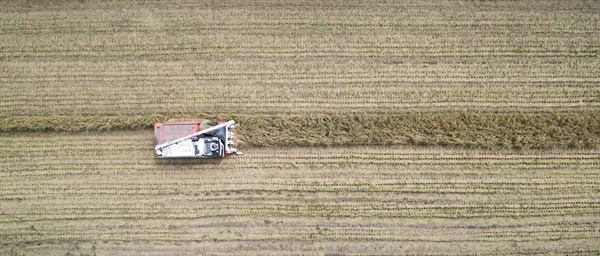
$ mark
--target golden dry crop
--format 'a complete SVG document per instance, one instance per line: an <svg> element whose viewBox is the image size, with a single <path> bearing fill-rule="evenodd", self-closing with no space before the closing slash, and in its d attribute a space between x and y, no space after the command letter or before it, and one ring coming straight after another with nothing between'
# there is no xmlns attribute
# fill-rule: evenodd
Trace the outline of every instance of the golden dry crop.
<svg viewBox="0 0 600 256"><path fill-rule="evenodd" d="M43 141L28 133L17 133L0 138L1 145L12 145L0 148L2 217L1 234L4 252L16 251L37 254L81 253L120 254L158 252L262 254L377 253L430 253L434 251L458 253L493 253L497 251L544 252L540 247L557 247L549 251L563 253L594 252L598 226L598 201L600 154L597 150L499 151L387 146L264 148L248 148L244 155L219 161L177 160L163 161L154 158L147 131L72 134L46 133Z"/></svg>
<svg viewBox="0 0 600 256"><path fill-rule="evenodd" d="M0 14L0 255L76 255L187 254L286 255L511 254L598 254L600 231L600 113L600 1L473 1L357 0L311 1L267 0L179 1L16 1L2 1ZM216 160L158 160L153 154L152 124L173 119L235 119L245 155Z"/></svg>

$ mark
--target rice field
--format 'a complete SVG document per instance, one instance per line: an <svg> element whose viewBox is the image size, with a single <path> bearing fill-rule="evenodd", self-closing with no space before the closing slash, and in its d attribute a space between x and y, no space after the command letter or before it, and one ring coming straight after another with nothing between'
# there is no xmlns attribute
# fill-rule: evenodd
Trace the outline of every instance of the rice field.
<svg viewBox="0 0 600 256"><path fill-rule="evenodd" d="M97 254L231 253L252 255L283 254L397 254L414 253L437 254L454 253L471 254L503 252L534 253L598 253L596 242L600 235L600 201L598 197L600 154L598 150L562 151L514 151L456 150L437 148L364 146L325 148L248 148L244 155L219 161L176 160L166 161L154 159L147 131L91 134L74 134L49 133L42 139L19 133L2 137L0 151L2 172L0 241L3 252L21 251L44 254L74 253Z"/></svg>
<svg viewBox="0 0 600 256"><path fill-rule="evenodd" d="M51 114L86 115L202 113L291 114L334 113L393 113L467 111L484 112L586 112L600 110L600 66L599 3L595 1L522 1L516 2L454 1L260 1L155 1L151 2L117 1L76 3L8 1L0 12L0 68L4 71L0 75L0 115L46 115Z"/></svg>
<svg viewBox="0 0 600 256"><path fill-rule="evenodd" d="M212 1L1 1L0 14L0 255L420 255L596 255L600 253L600 74L600 1L423 1L409 0L387 1L361 0L340 1L236 0ZM236 119L244 155L218 160L158 160L153 153L152 123L176 119L206 119Z"/></svg>

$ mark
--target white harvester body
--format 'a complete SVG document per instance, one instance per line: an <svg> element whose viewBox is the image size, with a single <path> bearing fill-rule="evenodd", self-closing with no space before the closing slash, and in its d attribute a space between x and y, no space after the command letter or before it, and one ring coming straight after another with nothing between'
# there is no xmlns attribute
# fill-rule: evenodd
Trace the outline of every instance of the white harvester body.
<svg viewBox="0 0 600 256"><path fill-rule="evenodd" d="M201 124L197 122L158 123L154 125L155 145L155 152L159 158L223 158L227 154L241 154L233 145L235 144L233 140L234 134L231 130L236 123L232 120L227 122L211 123L203 123L204 125L211 124L214 126L199 131Z"/></svg>

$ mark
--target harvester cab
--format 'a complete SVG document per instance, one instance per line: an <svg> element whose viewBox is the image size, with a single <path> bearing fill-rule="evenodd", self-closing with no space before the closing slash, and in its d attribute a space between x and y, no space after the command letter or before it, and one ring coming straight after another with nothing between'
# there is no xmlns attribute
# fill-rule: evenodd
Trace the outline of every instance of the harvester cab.
<svg viewBox="0 0 600 256"><path fill-rule="evenodd" d="M234 134L231 129L235 127L235 122L231 120L227 122L179 122L155 123L154 128L155 152L159 158L224 158L226 154L241 154L234 146ZM208 127L201 130L199 130L203 127Z"/></svg>

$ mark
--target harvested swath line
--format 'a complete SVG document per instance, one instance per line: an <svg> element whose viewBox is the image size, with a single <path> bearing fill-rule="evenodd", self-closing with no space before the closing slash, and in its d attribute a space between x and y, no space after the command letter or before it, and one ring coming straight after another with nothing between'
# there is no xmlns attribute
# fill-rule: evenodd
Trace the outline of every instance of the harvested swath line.
<svg viewBox="0 0 600 256"><path fill-rule="evenodd" d="M511 184L504 184L503 188L480 189L463 186L450 190L441 185L421 186L413 186L404 188L400 185L388 189L352 188L352 184L340 185L336 188L332 187L318 187L308 188L297 186L292 186L282 183L277 186L269 186L262 183L256 183L249 186L238 188L226 183L216 183L209 184L194 184L190 186L173 186L141 187L137 186L130 189L121 189L117 187L76 189L64 189L50 186L46 189L14 189L14 192L7 192L1 199L5 204L21 203L21 209L26 208L26 202L36 202L45 201L49 203L64 204L64 196L75 202L97 201L99 205L107 205L116 197L126 197L141 204L151 204L161 199L169 199L170 204L188 204L230 202L226 204L244 203L249 204L274 204L287 203L292 200L297 201L297 205L331 203L337 205L342 203L369 206L387 204L391 206L412 206L417 205L433 207L446 207L457 204L471 204L468 206L487 207L493 207L523 200L523 195L528 194L528 204L549 204L548 208L556 209L562 205L579 205L583 207L594 203L586 194L598 189L598 185L592 186L577 184L562 189L550 187L544 191L527 188L521 189L517 183ZM214 184L224 184L227 188L196 189L192 186L218 186ZM501 201L496 198L500 196L505 197ZM84 186L88 184L74 184L78 186ZM261 186L265 189L255 189Z"/></svg>
<svg viewBox="0 0 600 256"><path fill-rule="evenodd" d="M533 81L519 81L505 82L499 81L475 82L464 81L453 83L438 81L403 82L397 81L349 82L333 81L331 82L317 82L309 84L275 82L241 82L234 84L223 82L214 85L227 89L229 97L241 97L239 94L272 87L273 92L265 92L265 97L271 93L278 93L283 90L297 90L302 87L303 91L297 92L304 96L312 96L333 95L343 97L356 96L359 88L361 93L373 93L387 94L382 96L389 96L388 93L395 94L414 94L426 89L432 94L444 93L450 96L457 95L464 97L471 97L490 94L498 94L503 93L510 98L519 96L524 97L521 93L533 94L537 96L563 97L568 98L586 93L594 95L600 90L593 83L585 82ZM119 92L115 89L128 91L133 90L138 90L143 87L147 89L142 95L151 95L160 90L160 86L175 87L175 83L165 83L152 82L143 86L133 83L106 85L102 86L98 83L90 83L77 85L71 84L61 86L57 83L43 83L38 85L38 91L31 90L23 91L18 91L15 84L9 83L3 88L7 93L1 97L17 99L35 96L42 100L55 95L62 97L73 97L68 91L83 87L89 87L88 91L81 93L85 96L103 97L108 99ZM198 83L186 82L182 94L203 88ZM339 91L334 92L326 91L322 87L339 87ZM95 94L100 91L104 94ZM229 93L229 89L234 90ZM45 95L35 95L41 93Z"/></svg>
<svg viewBox="0 0 600 256"><path fill-rule="evenodd" d="M478 166L472 164L468 166L452 164L441 164L431 165L414 162L407 164L401 164L403 172L399 174L395 168L398 164L350 165L331 165L325 166L331 169L344 167L344 170L330 170L326 172L311 171L312 164L297 165L293 161L286 165L250 164L242 162L235 162L222 165L244 171L257 178L261 177L266 178L278 173L284 168L292 168L296 170L303 170L303 175L288 174L288 179L296 179L300 177L315 179L324 179L350 175L354 173L360 173L371 180L379 182L401 180L405 181L418 180L418 177L429 180L442 180L446 181L461 180L468 176L474 181L479 181L487 179L498 181L507 173L513 173L512 176L521 180L529 182L545 182L554 177L560 177L567 181L573 181L590 179L595 180L598 175L595 171L598 164L576 162L572 162L559 165L555 163L541 163L537 160L537 164L522 164L506 163L482 164ZM119 176L135 175L141 173L156 175L187 177L190 181L195 180L196 171L216 165L187 165L184 171L179 165L148 162L137 164L124 162L120 165L113 168L108 164L89 162L87 168L76 165L54 164L49 168L41 161L36 161L36 164L18 165L4 165L5 171L0 176L8 181L28 177L32 181L41 180L48 181L68 176L78 177L88 176L93 177L107 174ZM222 179L205 173L203 180L225 181ZM546 176L540 177L530 176L537 172L544 172ZM576 176L570 173L570 169L578 169ZM268 175L262 170L269 170ZM490 169L491 165L495 169Z"/></svg>
<svg viewBox="0 0 600 256"><path fill-rule="evenodd" d="M390 219L380 219L375 222L367 223L368 218L347 219L342 221L329 220L323 219L301 219L281 217L275 217L265 223L262 219L248 218L241 218L237 220L227 220L217 217L212 218L206 218L203 223L197 223L192 220L182 221L167 220L163 223L158 223L146 220L116 220L111 223L105 221L98 225L90 225L86 221L78 220L71 221L77 226L66 226L59 222L52 222L44 223L47 228L39 228L42 230L57 229L55 230L79 230L87 226L99 230L113 228L135 229L142 226L150 230L155 230L172 226L171 230L179 230L187 226L193 228L228 227L236 228L253 227L268 227L270 226L288 228L319 227L356 228L382 228L389 227L413 229L421 228L424 229L436 229L440 228L451 229L470 229L473 231L485 231L492 228L500 230L524 230L529 228L544 227L562 227L568 230L567 226L578 227L592 227L599 223L592 218L584 219L580 219L572 217L567 217L556 219L549 217L516 219L508 223L496 224L486 223L486 220L473 220L457 219L453 220L439 219L431 219L426 222L412 219L406 219L402 224ZM501 219L492 219L493 222L503 221ZM34 225L35 222L28 222ZM26 221L23 225L28 225ZM9 228L5 230L13 230Z"/></svg>
<svg viewBox="0 0 600 256"><path fill-rule="evenodd" d="M277 236L278 239L292 239L295 237L305 240L313 240L308 237L332 240L371 240L394 241L403 241L410 240L410 238L396 238L399 232L412 235L412 240L431 241L437 241L443 239L443 235L456 235L457 231L449 230L442 233L437 237L426 236L415 231L408 229L402 231L390 232L384 228L347 228L323 227L323 231L316 230L315 226L302 228L294 228L284 234ZM29 239L35 239L39 237L50 237L56 239L78 238L92 239L98 236L105 236L117 233L118 235L128 239L139 239L140 237L157 238L171 236L176 236L186 240L198 236L198 233L183 229L171 230L165 228L153 230L144 230L126 225L113 227L119 231L115 231L96 230L92 227L84 230L64 230L63 232L50 230L38 230L33 234L25 237ZM524 241L556 239L560 237L560 233L564 233L563 239L581 238L583 236L590 236L595 230L583 229L577 230L557 230L523 231L518 233L508 234L496 233L482 234L470 239L459 235L453 239L457 241L493 241L498 238L502 238L501 240L515 239ZM254 227L249 228L255 232L255 239L262 239L266 240L275 236L268 234L274 230L268 227L263 229ZM243 238L240 234L245 233L250 229L246 228L239 228L224 226L223 228L230 228L232 233L237 234L239 240L251 240L248 238ZM208 229L200 234L206 236L210 236L212 232L218 231L219 227Z"/></svg>
<svg viewBox="0 0 600 256"><path fill-rule="evenodd" d="M544 47L525 46L521 48L510 48L505 45L496 46L491 45L480 45L483 49L474 47L456 46L452 49L417 46L413 47L392 46L388 47L354 47L340 48L317 46L307 47L281 48L275 47L262 49L256 47L224 48L194 47L186 46L160 49L156 49L152 46L142 45L129 49L114 48L105 46L106 50L100 49L77 49L67 48L63 49L41 50L17 49L0 51L6 59L19 58L35 58L42 61L38 58L50 57L55 58L102 57L110 58L115 57L125 57L130 56L134 57L170 55L200 55L206 57L228 55L230 59L235 56L246 56L250 58L285 57L346 57L355 56L387 58L394 57L435 57L440 58L461 57L480 58L487 57L511 58L522 57L592 57L597 56L595 49L599 46L579 46L582 48L575 48ZM455 62L460 60L447 59L446 62ZM177 56L164 56L175 60ZM454 47L449 45L444 47Z"/></svg>
<svg viewBox="0 0 600 256"><path fill-rule="evenodd" d="M555 46L544 40L544 46L527 45L523 42L518 48L499 41L470 46L468 42L456 42L456 45L430 46L416 45L380 45L376 46L364 45L348 46L335 45L329 46L311 42L307 45L288 46L294 42L284 42L289 45L284 46L270 45L269 47L249 45L241 47L216 47L197 45L194 41L182 42L180 46L168 45L154 45L142 44L133 46L109 45L96 45L92 48L82 48L77 45L31 45L27 46L19 45L8 47L0 52L7 59L17 59L24 62L29 58L35 58L35 62L50 61L42 58L52 58L53 63L63 58L69 59L80 58L90 61L103 59L103 61L112 60L125 61L128 57L135 58L173 60L182 59L186 57L201 56L205 58L223 57L228 58L242 57L249 58L270 58L313 57L326 58L343 57L394 58L400 57L409 58L435 58L441 62L455 62L473 60L489 61L491 56L495 62L506 58L519 59L530 56L530 60L538 60L542 57L547 58L560 58L564 61L574 60L568 57L595 57L598 46L586 44L578 45L570 41L557 42ZM261 38L246 38L250 40L266 40ZM198 36L197 40L210 40ZM414 38L415 42L423 38ZM426 40L436 40L434 37ZM410 42L401 42L405 44Z"/></svg>
<svg viewBox="0 0 600 256"><path fill-rule="evenodd" d="M239 35L227 38L220 38L216 35L209 35L203 36L190 34L179 38L175 38L174 42L167 43L154 39L148 42L126 42L114 41L90 45L79 42L70 42L64 38L51 37L48 42L29 42L25 44L8 45L0 51L0 53L34 53L39 54L87 52L107 52L111 50L122 52L136 52L140 50L173 51L180 51L184 50L206 52L222 52L229 51L233 53L244 52L253 52L257 53L302 51L307 52L348 51L399 52L418 51L422 53L433 52L483 52L506 49L518 49L523 52L534 51L544 49L555 52L578 50L588 51L598 47L598 42L581 42L576 39L586 39L585 36L576 37L560 35L552 38L542 38L538 35L530 34L512 41L504 37L496 35L476 35L472 38L466 39L456 35L443 39L430 35L409 34L404 36L392 35L397 41L392 42L388 41L375 45L368 43L377 43L377 38L363 38L358 35L351 35L344 39L352 40L343 44L335 44L343 42L342 38L329 36L328 38L335 42L320 42L308 36L307 41L300 44L289 38L282 38L276 41L271 45L266 45L255 42L245 42L239 45L218 45L199 43L193 39L205 38L208 42L213 43L218 39L225 40L231 42L245 38L251 38L257 40L265 40L270 37L263 35ZM21 39L19 35L8 35L6 39L15 40ZM426 44L413 42L417 39L428 39ZM120 39L124 39L126 35L115 35ZM484 47L481 49L474 49L476 45ZM513 43L520 43L520 47L516 47ZM38 47L37 50L31 49L32 46ZM95 38L100 36L91 36ZM358 41L362 39L367 41Z"/></svg>
<svg viewBox="0 0 600 256"><path fill-rule="evenodd" d="M511 82L495 80L483 82L473 81L463 81L452 83L438 80L436 81L417 81L413 82L397 81L375 81L367 83L358 81L350 82L335 81L329 82L317 82L313 84L286 83L278 82L252 83L246 83L240 82L239 84L219 83L218 86L229 88L235 88L240 85L251 87L273 85L273 90L280 90L279 86L286 86L292 89L298 86L302 86L306 89L319 89L324 86L340 86L339 84L346 85L340 89L349 89L353 88L368 89L372 87L380 88L380 90L412 90L425 88L441 90L448 88L455 90L477 91L494 88L502 90L521 90L534 89L544 91L548 91L561 89L569 91L586 90L595 93L598 89L595 84L587 82L581 82L573 81L569 82L553 81L538 81L512 80ZM77 85L78 84L69 84L61 88L58 83L41 83L38 88L47 93L53 92L50 88L57 90L62 94L67 87L77 88L83 86L88 86L90 90L106 90L106 92L115 92L110 88L118 88L123 89L129 87L134 87L139 86L134 83L118 84L106 84L103 86L93 83ZM176 83L168 83L166 84L155 82L146 84L149 88L164 86L176 86ZM31 95L35 91L17 92L11 89L6 92L16 95ZM187 87L202 88L197 84L188 82L184 84Z"/></svg>
<svg viewBox="0 0 600 256"><path fill-rule="evenodd" d="M42 211L36 207L20 207L21 212L8 211L4 217L3 223L8 223L22 221L84 219L156 219L200 218L224 216L262 216L269 217L276 216L292 217L299 216L325 218L348 218L363 217L400 219L411 218L418 218L422 219L435 218L511 218L552 216L585 216L600 213L598 203L579 202L562 205L541 204L543 205L523 204L519 206L500 206L493 204L438 206L401 206L396 204L358 203L337 203L333 204L300 202L294 203L266 202L258 204L254 202L250 203L243 203L230 200L226 203L207 203L200 200L186 203L193 203L197 207L180 207L168 205L160 207L136 207L112 205L98 200L97 207L84 207L76 205L59 203L46 208Z"/></svg>
<svg viewBox="0 0 600 256"><path fill-rule="evenodd" d="M416 74L414 75L407 75L383 73L379 74L372 72L362 72L359 74L350 74L346 75L335 73L320 73L312 75L307 75L303 73L283 73L277 74L269 73L255 74L257 73L229 74L225 73L213 74L165 75L158 74L136 75L59 75L39 76L40 79L15 77L1 77L2 82L31 83L60 82L128 82L133 81L142 82L146 82L154 80L173 81L191 81L193 80L205 82L220 81L260 81L264 80L305 81L335 81L344 79L350 81L375 81L379 80L386 81L394 80L415 81L433 81L442 79L451 82L458 82L463 80L467 80L484 82L488 80L498 80L507 82L521 78L525 81L534 81L556 79L560 81L595 82L599 81L597 73L593 73L578 75L557 74L551 70L546 71L546 74L536 75L538 74L526 75L515 73L510 77L506 78L499 73L493 74L452 74L432 75L434 71L420 71L412 70L403 74Z"/></svg>
<svg viewBox="0 0 600 256"><path fill-rule="evenodd" d="M347 15L351 13L340 13L340 20L330 20L315 21L309 19L318 17L306 17L302 20L290 21L285 20L271 21L265 20L228 22L215 20L204 22L185 21L178 24L170 24L164 27L162 25L154 26L143 21L136 24L120 25L96 23L96 24L85 21L71 24L62 22L56 23L49 22L47 27L17 24L10 24L14 26L5 28L3 32L22 34L57 33L79 33L92 32L96 33L111 32L158 32L167 29L174 32L207 31L217 30L236 31L266 29L275 30L279 29L300 30L314 28L332 28L343 29L347 31L358 31L371 29L388 30L399 28L411 30L429 31L432 27L441 30L460 30L469 29L473 31L484 30L493 30L513 33L528 30L534 32L547 32L553 28L556 34L565 31L595 31L595 27L591 24L586 23L580 19L573 23L566 19L577 19L571 13L561 17L562 19L544 21L540 20L531 20L527 21L527 17L521 17L526 20L519 25L515 20L483 23L479 21L469 20L448 20L418 19L400 21L395 17L382 21L371 21L363 22L350 19L341 15ZM161 12L162 18L165 22L178 22L167 14ZM436 15L432 12L424 12L422 13L412 13L409 15ZM123 23L122 19L113 22ZM231 18L224 14L222 18ZM272 15L278 15L274 11ZM461 15L467 15L464 11ZM237 13L230 13L231 16ZM373 20L375 17L368 17Z"/></svg>
<svg viewBox="0 0 600 256"><path fill-rule="evenodd" d="M146 80L152 77L159 77L169 78L181 76L186 78L195 76L199 79L222 79L226 76L231 76L230 80L236 79L245 80L253 78L272 79L289 77L295 79L322 78L326 77L339 78L371 78L375 77L406 78L421 78L424 74L436 78L462 78L466 79L487 78L535 78L562 77L575 79L580 78L598 78L598 72L595 68L599 63L591 59L587 61L550 63L537 61L521 62L517 60L504 62L491 62L483 65L479 63L450 63L442 62L430 64L426 62L387 64L379 63L386 58L377 58L375 63L363 60L354 60L344 63L330 63L327 59L301 60L294 63L284 60L274 60L270 63L262 63L260 59L243 63L233 59L217 61L205 60L194 63L182 62L161 66L157 63L149 63L145 66L135 62L130 63L128 70L107 70L106 64L78 63L39 63L35 66L29 63L15 62L7 69L8 74L1 77L5 81L78 81L75 79L120 80ZM183 70L181 64L194 65ZM86 67L81 64L91 65ZM280 64L285 66L276 66Z"/></svg>
<svg viewBox="0 0 600 256"><path fill-rule="evenodd" d="M277 109L277 114L298 115L305 115L316 112L331 114L338 114L342 112L350 114L401 114L406 113L410 114L417 113L458 113L471 111L477 113L491 113L495 114L516 113L535 113L539 114L558 113L564 114L571 113L596 113L600 108L600 103L578 100L570 101L531 103L508 103L488 102L482 103L468 102L420 103L406 104L394 102L360 103L350 101L339 103L323 103L306 101L299 103L280 100L276 102L259 101L255 102L235 102L233 107L227 107L228 113L240 113L247 109L250 114L274 114L273 109ZM98 115L100 119L104 116L139 114L137 115L148 115L152 112L162 115L172 115L172 109L167 108L179 109L187 113L200 113L217 115L222 114L223 108L211 103L195 104L195 101L163 103L152 106L142 102L132 103L125 102L114 104L109 102L91 103L83 99L67 103L48 104L28 103L11 104L11 112L4 112L0 115L20 116L29 114L34 119L48 111L53 110L49 115L54 115L58 113L79 115ZM59 130L76 131L83 129L76 126L71 128L48 128L52 130ZM36 128L27 127L21 130L35 130ZM222 102L222 104L232 104L232 102ZM72 109L74 113L67 113ZM87 130L96 130L91 127Z"/></svg>
<svg viewBox="0 0 600 256"><path fill-rule="evenodd" d="M17 115L22 114L35 115L76 113L81 114L131 114L166 113L176 110L188 112L217 112L222 105L229 104L228 110L233 112L244 109L251 113L272 113L276 108L278 113L303 113L314 111L326 113L348 112L401 113L438 111L447 112L468 110L478 112L589 112L596 111L599 103L596 89L584 87L575 89L557 88L536 91L532 88L523 90L513 87L502 89L498 87L472 89L467 86L454 90L444 87L398 88L383 89L379 83L365 82L367 88L339 88L335 94L324 88L303 90L302 87L285 85L271 91L265 90L268 84L256 85L248 87L243 85L229 86L234 93L228 93L221 97L209 93L202 97L192 97L193 91L202 90L202 85L196 85L180 90L175 86L171 89L179 92L175 95L162 97L165 89L158 87L148 87L137 84L130 87L112 87L106 88L94 86L97 82L86 82L86 86L66 86L62 89L50 91L30 85L11 83L4 87L3 114ZM126 98L122 93L136 94L138 98ZM14 89L31 87L27 94L19 90ZM287 93L294 93L292 97L279 98ZM305 108L293 108L301 103ZM72 94L73 90L83 92L80 94ZM145 90L135 90L143 86ZM254 95L249 98L242 95ZM325 100L332 97L337 99ZM363 94L357 95L360 90Z"/></svg>
<svg viewBox="0 0 600 256"><path fill-rule="evenodd" d="M360 168L364 169L366 166L373 165L383 168L392 168L400 166L429 166L437 168L443 167L452 170L456 169L467 164L471 165L473 170L481 168L493 166L498 168L523 167L539 170L546 170L558 167L567 167L573 165L586 170L591 170L599 167L598 159L587 159L551 160L538 164L544 159L504 160L492 160L484 158L479 160L487 162L482 163L475 159L465 160L445 160L439 161L423 159L416 160L408 159L383 159L379 158L359 159L353 159L345 160L324 158L295 160L271 158L262 158L264 159L228 163L223 166L242 164L244 169L269 169L286 167L289 168L306 168L317 165L324 165L332 167ZM127 164L128 170L132 171L141 170L140 167L149 167L155 164L164 165L165 171L173 171L182 166L193 165L193 161L179 161L156 163L156 161L151 160L138 163L130 163L124 157L118 158L112 158L109 156L98 156L97 160L82 161L77 159L65 164L60 161L52 161L46 160L43 164L50 164L54 166L60 166L61 170L76 170L81 168L92 169L110 169L110 165L103 162L109 160L115 163ZM3 165L7 173L18 172L28 173L30 171L42 165L36 163L20 165L11 163ZM212 162L196 168L208 168L219 165L218 162ZM15 157L14 160L19 160L26 161L32 157ZM140 156L145 158L152 158L152 156L146 152ZM76 157L77 155L67 155L67 157ZM95 168L88 168L93 165Z"/></svg>
<svg viewBox="0 0 600 256"><path fill-rule="evenodd" d="M65 155L52 152L44 152L65 159L69 159L71 163L63 164L57 161L36 157L28 157L35 162L22 164L10 163L2 165L6 169L5 176L32 176L32 181L37 176L57 175L56 171L62 171L64 175L77 175L77 170L84 171L95 170L110 171L110 164L102 162L108 160L125 166L128 174L145 171L158 173L162 170L169 174L188 175L183 171L176 171L180 168L188 168L192 170L200 170L213 167L221 164L225 167L232 167L245 169L252 173L265 169L276 169L270 172L278 172L277 168L305 169L306 175L310 174L316 177L324 177L340 175L357 172L368 174L372 181L402 179L410 181L412 176L426 177L430 180L447 180L426 173L430 170L448 175L455 175L454 179L465 179L458 174L466 172L471 179L487 179L498 180L502 173L498 170L486 170L486 168L498 168L506 172L510 172L517 177L526 178L532 171L543 171L550 177L557 175L563 176L569 172L563 168L573 168L580 169L588 175L593 174L593 169L598 167L598 158L571 158L567 160L545 160L541 158L522 159L518 160L485 158L451 159L436 158L430 159L382 158L374 157L369 160L356 160L348 159L348 163L330 157L298 159L271 157L264 157L258 160L241 159L224 162L217 161L194 164L192 160L176 162L154 160L152 154L144 153L132 153L141 163L128 161L125 157L110 157L111 151L100 150L106 152L101 154L95 152L91 154L83 152L79 155L73 154ZM308 170L317 166L332 168L344 168L344 170L323 174ZM77 160L81 154L100 156L100 160L84 161ZM5 160L25 161L26 157L4 158ZM395 172L396 167L405 169L406 173L400 174ZM566 175L568 177L582 179L582 177L575 175ZM364 150L380 150L373 146ZM335 150L339 154L353 153ZM50 169L43 165L52 165ZM31 173L35 170L41 171L38 173ZM254 174L263 177L260 173ZM275 149L264 149L270 151Z"/></svg>
<svg viewBox="0 0 600 256"><path fill-rule="evenodd" d="M503 63L482 65L478 63L459 64L447 63L428 63L418 60L413 63L394 64L390 63L369 63L352 61L344 65L332 64L326 68L327 62L323 60L317 61L308 60L283 67L268 66L264 67L265 71L254 71L260 64L260 58L244 65L226 66L219 62L194 64L191 68L202 68L201 64L213 65L204 70L182 69L176 66L152 67L133 67L131 72L121 71L100 70L103 66L95 65L99 70L92 72L81 70L77 66L60 63L54 63L60 70L44 70L39 67L34 68L29 64L25 65L14 63L12 68L8 70L9 74L1 77L4 82L39 82L52 81L71 82L91 80L108 81L123 81L127 80L142 81L148 80L153 77L160 79L195 78L199 80L226 80L227 75L232 77L228 80L275 79L292 79L353 78L391 78L416 79L426 75L437 79L461 78L465 80L474 80L478 78L519 79L571 78L575 81L579 78L598 78L598 71L594 69L598 63L591 61L587 63L558 63L554 64L530 63L515 64L511 63ZM289 62L285 60L276 60L272 64L276 64ZM386 58L376 58L381 61ZM309 67L311 70L302 70ZM180 65L189 63L177 63Z"/></svg>
<svg viewBox="0 0 600 256"><path fill-rule="evenodd" d="M62 58L74 60L84 60L92 62L101 61L130 61L143 58L149 61L180 61L191 58L229 58L233 57L253 59L304 58L355 58L359 57L372 58L430 58L443 59L447 62L451 62L453 58L468 59L481 59L494 57L499 58L516 58L520 57L543 58L594 58L598 56L595 50L588 50L568 51L541 49L522 50L518 53L514 53L512 49L496 50L479 50L469 49L465 50L441 51L401 52L374 50L367 51L339 50L316 51L304 50L270 51L237 51L233 50L213 51L199 51L185 52L173 50L169 51L156 51L149 49L145 51L127 51L111 50L107 52L100 52L96 51L87 53L81 51L60 53L14 53L6 52L3 58L24 60L29 59L39 62L54 62L58 59Z"/></svg>
<svg viewBox="0 0 600 256"><path fill-rule="evenodd" d="M117 196L126 197L139 202L150 202L152 197L172 197L171 201L186 203L199 201L210 202L216 202L226 200L245 202L267 201L274 202L288 202L293 199L305 203L334 202L358 203L427 204L479 203L483 201L497 201L496 197L501 193L504 201L508 202L522 200L523 194L528 194L528 202L533 203L543 203L549 201L560 203L580 202L590 199L584 194L599 186L575 181L564 181L573 185L562 189L555 184L547 189L534 189L530 186L523 187L517 182L506 182L498 189L491 186L487 190L464 186L456 187L454 191L444 190L446 195L436 195L441 191L434 191L429 187L413 185L409 187L399 183L382 189L377 180L373 182L371 188L365 189L358 189L352 184L342 183L332 184L333 177L327 180L330 186L307 188L282 181L277 182L276 186L262 182L254 182L254 187L245 186L237 187L232 186L232 182L227 180L213 180L216 182L189 182L181 185L177 182L178 189L170 189L168 185L162 185L154 187L144 187L137 184L121 184L132 185L132 189L120 189L110 184L105 187L93 184L89 188L81 189L64 189L65 184L61 184L53 181L79 178L86 176L73 177L71 174L54 178L52 182L39 183L35 186L45 186L47 189L35 189L31 187L4 189L1 201L22 201L44 200L56 202L60 202L64 197L68 197L75 202L93 199L102 202L108 201ZM223 184L227 186L222 188L205 188L215 184ZM351 177L364 178L366 175L360 176L348 174L339 177ZM304 178L308 183L321 180L308 177ZM89 185L84 183L73 184L81 187ZM99 179L96 175L88 175L90 178ZM309 196L303 196L302 192L308 192ZM410 197L398 197L409 193ZM513 180L520 180L524 178L518 177ZM545 186L543 182L538 182L541 186ZM439 186L443 190L445 183ZM428 184L437 185L434 181ZM509 189L516 186L519 189ZM470 196L465 196L467 190ZM440 177L447 177L441 173ZM364 183L362 187L367 187ZM119 176L114 178L123 178Z"/></svg>
<svg viewBox="0 0 600 256"><path fill-rule="evenodd" d="M261 104L280 104L284 109L286 104L307 103L325 103L325 97L339 97L331 102L331 107L338 107L344 103L369 104L375 104L372 108L385 108L389 104L413 107L418 106L433 107L441 105L469 105L494 106L493 104L503 105L528 106L542 105L550 103L567 106L574 103L578 103L582 106L594 107L598 102L595 97L593 88L588 91L581 89L566 90L558 94L557 90L532 92L528 90L520 90L512 92L503 92L509 88L503 89L499 88L488 95L482 94L487 90L466 90L466 88L457 88L457 91L450 91L450 88L438 89L415 88L395 89L385 89L369 87L363 89L366 97L371 95L372 99L360 99L356 95L358 88L341 88L337 93L326 92L321 89L308 88L303 92L299 92L300 96L306 95L306 98L300 98L276 99L272 97L287 87L292 91L296 91L301 88L287 86L270 93L271 95L261 93L254 98L241 97L241 92L255 93L268 85L259 85L252 88L243 89L235 94L229 95L232 102L240 104L256 103ZM56 91L45 96L31 95L14 95L14 97L4 96L7 100L4 105L11 108L10 113L22 109L27 112L41 113L32 108L24 108L25 104L30 103L55 109L61 106L72 106L78 108L84 107L74 105L79 101L88 99L93 106L90 114L102 113L111 111L105 107L100 106L105 105L111 100L118 104L129 104L133 110L147 112L148 108L156 105L155 93L162 93L157 88L141 95L151 98L136 100L126 99L109 91L91 89L86 93L76 96L64 94L65 102L61 103L58 99L64 92ZM197 104L201 105L218 104L225 104L225 100L221 99ZM164 99L159 104L176 104L175 98ZM186 102L195 102L193 98L181 95L180 101ZM409 99L410 95L416 96L421 95L427 95L424 99ZM140 86L122 87L124 91L130 91ZM37 97L39 102L33 102L28 97ZM446 99L439 99L446 91L448 94ZM192 89L186 89L180 93L187 93ZM475 112L483 112L483 109L476 109ZM560 110L550 108L547 110L558 111ZM256 108L253 112L262 112ZM116 91L119 87L110 89ZM230 88L236 90L238 86ZM150 104L147 107L141 104ZM395 112L402 112L400 109ZM496 96L506 96L502 98Z"/></svg>

